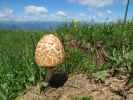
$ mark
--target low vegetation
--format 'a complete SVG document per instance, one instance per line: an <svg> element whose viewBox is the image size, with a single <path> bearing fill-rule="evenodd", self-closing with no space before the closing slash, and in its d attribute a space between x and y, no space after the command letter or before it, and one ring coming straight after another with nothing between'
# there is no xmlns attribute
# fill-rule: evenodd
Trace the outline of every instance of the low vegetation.
<svg viewBox="0 0 133 100"><path fill-rule="evenodd" d="M92 97L86 96L81 97L83 96L78 96L76 97L75 97L71 100L92 100Z"/></svg>

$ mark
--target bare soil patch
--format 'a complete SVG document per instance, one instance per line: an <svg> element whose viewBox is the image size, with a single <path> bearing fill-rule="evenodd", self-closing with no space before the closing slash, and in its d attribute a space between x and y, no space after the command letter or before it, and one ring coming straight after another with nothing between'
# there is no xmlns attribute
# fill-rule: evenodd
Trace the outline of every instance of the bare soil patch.
<svg viewBox="0 0 133 100"><path fill-rule="evenodd" d="M17 100L73 100L72 98L76 97L77 96L92 96L93 100L133 100L133 94L130 92L133 92L133 88L131 88L127 93L126 91L125 96L123 95L124 93L120 94L122 93L120 92L123 88L126 81L126 77L121 78L115 77L111 77L107 79L106 79L104 83L100 83L90 79L88 79L87 75L83 74L77 74L70 77L69 77L68 81L64 84L64 86L57 89L51 88L48 89L46 93L40 93L40 90L39 85L33 87L29 90L22 96L18 97Z"/></svg>

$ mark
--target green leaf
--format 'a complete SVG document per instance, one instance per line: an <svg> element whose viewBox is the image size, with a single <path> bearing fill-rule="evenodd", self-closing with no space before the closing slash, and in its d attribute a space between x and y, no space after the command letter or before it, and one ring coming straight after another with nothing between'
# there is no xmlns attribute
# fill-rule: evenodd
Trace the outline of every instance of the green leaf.
<svg viewBox="0 0 133 100"><path fill-rule="evenodd" d="M96 78L96 80L99 80L104 81L106 79L107 73L109 71L106 70L102 70L104 71L100 71L92 74L92 76Z"/></svg>

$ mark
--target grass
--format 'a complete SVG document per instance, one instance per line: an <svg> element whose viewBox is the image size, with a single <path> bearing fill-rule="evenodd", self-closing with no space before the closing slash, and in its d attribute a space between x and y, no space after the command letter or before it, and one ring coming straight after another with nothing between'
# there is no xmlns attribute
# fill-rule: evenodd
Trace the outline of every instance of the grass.
<svg viewBox="0 0 133 100"><path fill-rule="evenodd" d="M76 97L75 97L71 100L92 100L94 99L90 96L78 96Z"/></svg>
<svg viewBox="0 0 133 100"><path fill-rule="evenodd" d="M114 23L105 24L107 23L99 24L90 24L92 25L85 24L81 24L77 22L72 22L70 25L66 24L59 26L56 30L52 32L53 33L59 37L63 43L65 47L66 57L65 61L62 65L58 65L58 70L60 71L64 71L68 73L81 72L86 73L91 76L97 76L100 72L100 76L96 78L104 80L104 76L106 75L106 71L111 69L121 71L120 69L124 70L132 76L133 70L133 21L129 21L125 26L124 24L120 22ZM34 85L43 78L45 77L45 69L41 69L35 64L34 59L34 54L35 46L40 38L45 34L47 33L51 33L51 32L33 31L35 32L30 31L20 30L0 30L0 99L4 99L13 100L18 96L22 94L26 88L30 88L33 84ZM107 59L108 59L106 63L101 65L98 65L94 63L96 56L97 51L96 47L96 43L100 41L103 41L103 45L107 54ZM73 44L72 40L77 41ZM87 99L82 99L85 100L89 100ZM96 75L93 74L96 73Z"/></svg>

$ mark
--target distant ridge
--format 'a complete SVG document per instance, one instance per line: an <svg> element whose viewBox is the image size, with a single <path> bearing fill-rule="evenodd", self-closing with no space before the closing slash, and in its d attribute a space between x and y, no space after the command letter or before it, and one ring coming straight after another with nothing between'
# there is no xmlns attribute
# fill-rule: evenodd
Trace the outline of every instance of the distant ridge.
<svg viewBox="0 0 133 100"><path fill-rule="evenodd" d="M28 30L49 30L49 29L57 27L59 25L63 24L63 22L49 21L48 22L44 21L40 22L42 21L24 21L26 22L18 21L0 21L0 29L11 29L16 30L14 29Z"/></svg>

